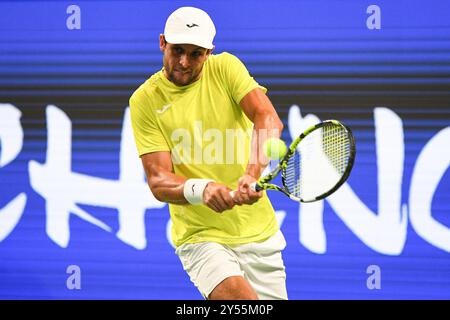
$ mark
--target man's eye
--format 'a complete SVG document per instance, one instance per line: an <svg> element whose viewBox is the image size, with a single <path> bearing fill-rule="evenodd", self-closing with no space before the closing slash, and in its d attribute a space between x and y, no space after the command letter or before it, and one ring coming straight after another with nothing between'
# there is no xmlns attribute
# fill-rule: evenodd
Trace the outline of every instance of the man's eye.
<svg viewBox="0 0 450 320"><path fill-rule="evenodd" d="M175 53L180 54L182 54L183 50L180 48L175 48L174 51L175 49Z"/></svg>
<svg viewBox="0 0 450 320"><path fill-rule="evenodd" d="M191 55L195 58L197 58L201 56L201 53L199 52L195 52Z"/></svg>

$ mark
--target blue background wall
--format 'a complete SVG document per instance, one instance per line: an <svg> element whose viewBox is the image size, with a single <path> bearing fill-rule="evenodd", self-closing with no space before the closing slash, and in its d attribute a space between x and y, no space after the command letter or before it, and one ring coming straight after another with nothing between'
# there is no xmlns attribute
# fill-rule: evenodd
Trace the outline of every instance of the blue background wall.
<svg viewBox="0 0 450 320"><path fill-rule="evenodd" d="M278 213L288 245L284 252L289 298L294 299L450 299L450 174L447 169L450 162L450 6L448 1L258 1L26 1L0 2L0 299L202 299L188 279L166 235L169 218L167 206L156 201L149 193L135 151L127 116L128 98L137 87L161 67L162 57L158 47L158 39L168 15L179 6L192 5L206 10L215 21L217 32L215 53L227 51L239 56L257 80L269 89L269 96L285 123L284 139L288 140L309 121L331 118L342 120L353 129L357 142L357 157L354 169L346 185L324 202L301 206L275 193L269 194ZM65 11L72 3L80 7L81 29L69 30L65 22L72 14ZM77 265L81 271L81 290L69 290L67 267ZM367 28L373 13L367 8L374 3L380 8L381 29ZM373 275L370 266L377 266L381 273L381 289L368 289Z"/></svg>

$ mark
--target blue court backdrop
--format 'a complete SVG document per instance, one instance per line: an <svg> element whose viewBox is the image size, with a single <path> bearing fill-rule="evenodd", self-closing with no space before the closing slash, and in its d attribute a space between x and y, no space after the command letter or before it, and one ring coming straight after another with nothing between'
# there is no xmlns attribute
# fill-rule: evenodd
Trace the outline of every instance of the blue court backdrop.
<svg viewBox="0 0 450 320"><path fill-rule="evenodd" d="M215 53L230 51L242 60L256 80L269 89L268 94L285 124L283 138L289 141L311 123L330 118L339 119L352 128L357 142L357 156L352 175L339 191L323 201L310 204L298 204L275 192L268 192L288 244L284 252L289 299L450 299L450 2L443 0L414 1L273 1L0 1L0 299L203 299L183 270L168 235L171 224L167 205L156 200L150 193L136 152L129 120L128 100L133 91L163 64L157 41L168 15L179 6L196 6L207 11L216 23Z"/></svg>

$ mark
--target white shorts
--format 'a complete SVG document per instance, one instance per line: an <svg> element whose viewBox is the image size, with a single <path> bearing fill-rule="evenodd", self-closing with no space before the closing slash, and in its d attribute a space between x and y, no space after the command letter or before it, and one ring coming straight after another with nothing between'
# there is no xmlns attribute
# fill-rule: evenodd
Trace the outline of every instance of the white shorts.
<svg viewBox="0 0 450 320"><path fill-rule="evenodd" d="M286 246L286 241L281 231L278 231L275 235L265 241L257 243L256 242L235 246L225 245L213 242L206 242L190 244L183 244L176 249L176 253L179 257L182 263L184 269L189 275L191 280L203 296L206 299L217 285L230 276L242 276L248 281L255 291L260 299L267 300L280 299L287 300L286 281L286 276L284 264L282 259L281 252Z"/></svg>

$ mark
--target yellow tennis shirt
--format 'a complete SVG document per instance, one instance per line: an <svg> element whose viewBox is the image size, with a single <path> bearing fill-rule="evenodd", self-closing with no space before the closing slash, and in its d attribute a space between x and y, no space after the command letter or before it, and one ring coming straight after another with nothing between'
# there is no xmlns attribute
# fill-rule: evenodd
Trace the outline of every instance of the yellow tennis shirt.
<svg viewBox="0 0 450 320"><path fill-rule="evenodd" d="M266 92L250 75L243 63L236 57L227 52L209 56L204 65L201 78L188 86L176 86L165 77L162 70L154 74L134 92L130 99L131 118L135 140L139 155L159 151L171 151L174 173L187 178L200 178L211 179L224 184L233 190L237 189L237 181L244 174L249 157L253 124L246 116L239 104L242 98L252 90L259 87ZM192 243L212 241L231 245L262 241L273 235L279 229L273 208L266 194L253 205L236 206L220 214L204 205L182 205L168 204L173 225L171 233L173 242L176 246L186 243Z"/></svg>

